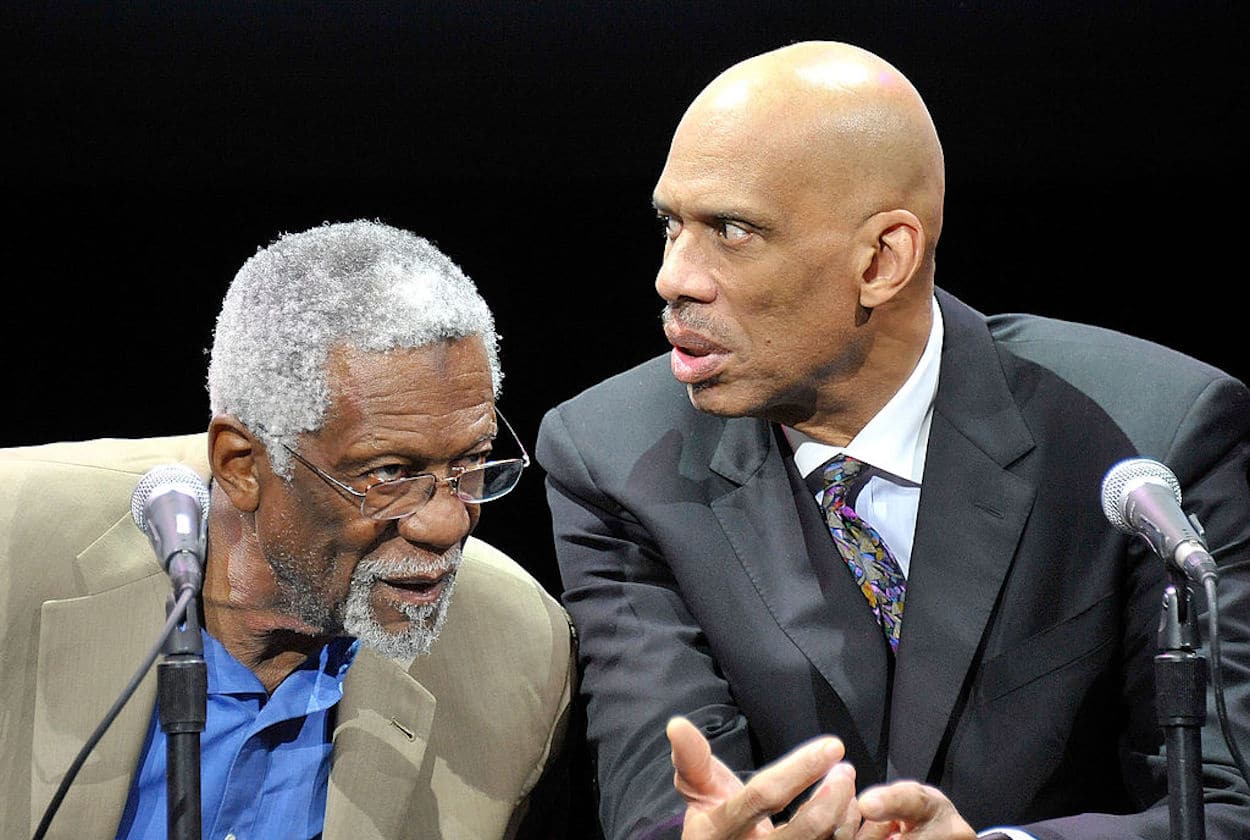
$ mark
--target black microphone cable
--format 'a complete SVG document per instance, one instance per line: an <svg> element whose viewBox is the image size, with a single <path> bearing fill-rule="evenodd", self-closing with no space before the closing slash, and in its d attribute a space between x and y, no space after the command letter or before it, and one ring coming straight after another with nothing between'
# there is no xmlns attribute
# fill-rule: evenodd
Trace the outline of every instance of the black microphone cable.
<svg viewBox="0 0 1250 840"><path fill-rule="evenodd" d="M182 590L170 613L157 641L147 654L142 663L120 695L82 747L67 771L48 805L31 840L43 840L54 816L67 793L70 785L82 767L91 752L104 735L135 691L160 654L168 638L183 620L189 603L199 594L194 590L188 588Z"/></svg>
<svg viewBox="0 0 1250 840"><path fill-rule="evenodd" d="M1217 717L1222 734L1243 781L1250 785L1250 778L1245 761L1230 726L1225 702L1219 621L1219 610L1217 592L1218 575L1211 573L1203 575L1202 582L1208 605L1207 621L1208 625L1208 640L1211 654L1210 673L1214 692Z"/></svg>

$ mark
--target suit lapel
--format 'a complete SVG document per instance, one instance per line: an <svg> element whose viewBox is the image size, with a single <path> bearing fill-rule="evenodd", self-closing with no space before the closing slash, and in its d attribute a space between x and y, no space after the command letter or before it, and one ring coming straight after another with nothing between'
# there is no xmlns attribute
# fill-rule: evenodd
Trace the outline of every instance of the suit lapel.
<svg viewBox="0 0 1250 840"><path fill-rule="evenodd" d="M77 557L80 575L90 591L111 587L98 594L45 602L41 609L31 770L32 827L36 825L72 762L155 641L165 619L165 599L171 587L150 556L152 552L127 515ZM52 823L58 836L92 836L104 826L118 825L155 706L155 669L150 671L78 773Z"/></svg>
<svg viewBox="0 0 1250 840"><path fill-rule="evenodd" d="M940 379L926 459L891 708L889 776L925 779L936 771L932 764L956 714L955 709L1034 501L1034 488L1006 468L1033 448L1032 438L1022 420L998 362L996 350L981 316L941 292L939 296L946 330Z"/></svg>
<svg viewBox="0 0 1250 840"><path fill-rule="evenodd" d="M867 604L850 575L831 575L824 582L817 576L800 512L816 506L801 483L790 481L784 459L768 424L748 417L728 420L709 468L735 485L710 503L741 566L779 627L830 685L854 723L865 753L878 756L886 693L887 667L885 644ZM839 732L844 739L852 733Z"/></svg>
<svg viewBox="0 0 1250 840"><path fill-rule="evenodd" d="M438 808L414 807L414 803L426 801L416 793L418 784L430 786L431 768L423 765L436 705L435 697L395 663L367 649L362 649L348 672L333 734L333 754L327 799L324 836L326 840L406 837L411 836L439 837Z"/></svg>

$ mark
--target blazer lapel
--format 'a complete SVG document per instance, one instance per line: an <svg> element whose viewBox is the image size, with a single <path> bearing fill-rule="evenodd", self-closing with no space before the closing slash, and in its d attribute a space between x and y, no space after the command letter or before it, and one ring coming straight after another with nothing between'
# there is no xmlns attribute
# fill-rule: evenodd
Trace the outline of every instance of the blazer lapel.
<svg viewBox="0 0 1250 840"><path fill-rule="evenodd" d="M155 641L165 619L165 600L171 585L151 558L151 551L128 514L78 556L79 571L91 595L45 602L41 609L31 770L31 826L36 825L81 747L90 736ZM155 706L155 669L151 670L83 765L52 822L56 836L95 836L103 826L116 826L120 820Z"/></svg>
<svg viewBox="0 0 1250 840"><path fill-rule="evenodd" d="M324 836L326 840L440 836L437 808L414 806L426 800L419 795L418 784L430 787L431 767L423 766L436 706L435 697L394 662L363 648L347 673L333 736L333 754L327 799Z"/></svg>
<svg viewBox="0 0 1250 840"><path fill-rule="evenodd" d="M929 778L941 743L956 716L954 711L1034 501L1034 488L1006 468L1033 448L1033 440L1022 420L997 361L997 353L982 317L940 292L946 335L942 357L942 368L926 459L891 708L889 777Z"/></svg>
<svg viewBox="0 0 1250 840"><path fill-rule="evenodd" d="M728 420L709 468L735 485L709 503L741 565L758 592L762 602L787 637L831 686L863 741L864 752L878 756L886 694L887 664L884 642L867 603L849 575L833 575L825 582L817 577L800 513L816 506L801 483L791 481L781 452L768 423L747 417ZM852 733L838 732L845 739Z"/></svg>

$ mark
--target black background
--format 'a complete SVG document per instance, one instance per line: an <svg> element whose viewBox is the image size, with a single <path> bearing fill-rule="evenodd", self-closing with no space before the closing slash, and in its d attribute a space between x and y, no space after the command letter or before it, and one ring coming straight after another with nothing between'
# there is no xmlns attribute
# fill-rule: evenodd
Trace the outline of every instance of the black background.
<svg viewBox="0 0 1250 840"><path fill-rule="evenodd" d="M1245 212L1246 27L1231 3L1041 3L496 2L162 2L5 4L3 11L7 151L4 160L5 252L0 445L187 432L206 426L205 356L220 298L241 262L277 235L333 220L373 217L427 235L464 267L497 313L507 375L502 406L531 446L543 411L607 375L665 350L652 283L661 244L648 202L673 127L689 99L724 66L758 52L808 37L846 40L874 50L898 66L925 95L944 141L948 168L948 213L938 264L938 282L983 311L1032 311L1110 326L1170 344L1244 378ZM556 590L541 470L536 467L513 497L487 508L479 533L517 557Z"/></svg>

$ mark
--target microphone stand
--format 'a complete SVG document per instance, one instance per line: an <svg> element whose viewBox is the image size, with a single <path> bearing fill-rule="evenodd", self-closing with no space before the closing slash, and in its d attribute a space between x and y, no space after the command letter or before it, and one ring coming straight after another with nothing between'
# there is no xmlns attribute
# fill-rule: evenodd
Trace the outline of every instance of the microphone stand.
<svg viewBox="0 0 1250 840"><path fill-rule="evenodd" d="M1196 650L1198 644L1197 625L1191 592L1184 574L1169 567L1170 582L1165 590L1158 639L1159 652L1154 658L1157 718L1165 734L1169 799L1169 814L1172 840L1205 840L1205 830L1200 732L1206 717L1206 665L1204 657Z"/></svg>
<svg viewBox="0 0 1250 840"><path fill-rule="evenodd" d="M194 595L188 600L183 622L171 634L163 647L164 659L158 664L158 714L161 727L166 736L167 836L170 840L201 840L201 820L200 733L205 729L206 711L206 668L199 622L199 597ZM172 594L167 604L167 615L174 609L175 600Z"/></svg>

